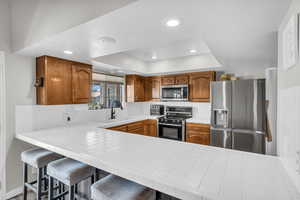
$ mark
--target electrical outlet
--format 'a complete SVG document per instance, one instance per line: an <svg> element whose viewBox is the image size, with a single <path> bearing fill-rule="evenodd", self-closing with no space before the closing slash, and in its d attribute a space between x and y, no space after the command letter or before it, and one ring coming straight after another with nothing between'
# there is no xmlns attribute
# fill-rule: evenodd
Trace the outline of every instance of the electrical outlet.
<svg viewBox="0 0 300 200"><path fill-rule="evenodd" d="M70 122L71 121L71 117L69 113L68 112L64 112L63 115L63 121L66 122Z"/></svg>

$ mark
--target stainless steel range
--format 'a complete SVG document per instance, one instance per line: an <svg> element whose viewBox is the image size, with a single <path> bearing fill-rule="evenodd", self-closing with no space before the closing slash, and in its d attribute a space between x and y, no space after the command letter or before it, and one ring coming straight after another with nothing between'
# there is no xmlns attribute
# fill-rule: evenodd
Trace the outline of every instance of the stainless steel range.
<svg viewBox="0 0 300 200"><path fill-rule="evenodd" d="M185 141L185 120L192 117L192 107L187 107L171 106L167 106L166 109L166 115L162 117L159 118L158 123L159 137L164 138L170 139L174 140Z"/></svg>

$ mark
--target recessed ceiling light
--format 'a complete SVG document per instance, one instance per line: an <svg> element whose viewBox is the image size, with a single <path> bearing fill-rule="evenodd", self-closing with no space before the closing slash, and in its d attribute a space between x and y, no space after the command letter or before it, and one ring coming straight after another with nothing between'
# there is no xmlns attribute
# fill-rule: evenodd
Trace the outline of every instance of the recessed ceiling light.
<svg viewBox="0 0 300 200"><path fill-rule="evenodd" d="M65 50L64 53L66 54L70 54L68 55L73 54L73 52L68 50Z"/></svg>
<svg viewBox="0 0 300 200"><path fill-rule="evenodd" d="M192 49L191 48L190 53L196 53L198 51L194 49Z"/></svg>
<svg viewBox="0 0 300 200"><path fill-rule="evenodd" d="M157 56L153 55L152 58L153 60L157 59Z"/></svg>
<svg viewBox="0 0 300 200"><path fill-rule="evenodd" d="M177 19L171 19L166 22L166 26L171 27L175 27L179 25L180 25L180 21Z"/></svg>

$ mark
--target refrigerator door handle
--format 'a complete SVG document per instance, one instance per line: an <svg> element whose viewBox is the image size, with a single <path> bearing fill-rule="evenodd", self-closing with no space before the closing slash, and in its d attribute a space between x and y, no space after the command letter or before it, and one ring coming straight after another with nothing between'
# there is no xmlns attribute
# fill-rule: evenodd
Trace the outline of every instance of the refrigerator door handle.
<svg viewBox="0 0 300 200"><path fill-rule="evenodd" d="M265 132L261 131L254 130L240 129L232 129L233 132L247 133L250 134L261 134L265 135Z"/></svg>
<svg viewBox="0 0 300 200"><path fill-rule="evenodd" d="M212 130L219 131L232 131L232 129L230 128L224 128L214 127L209 128Z"/></svg>

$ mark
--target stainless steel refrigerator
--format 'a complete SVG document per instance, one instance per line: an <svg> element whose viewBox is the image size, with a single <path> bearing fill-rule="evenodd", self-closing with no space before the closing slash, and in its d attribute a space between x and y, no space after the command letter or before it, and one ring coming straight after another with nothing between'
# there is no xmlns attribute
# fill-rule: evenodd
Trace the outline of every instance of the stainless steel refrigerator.
<svg viewBox="0 0 300 200"><path fill-rule="evenodd" d="M211 82L211 96L212 100L211 111L211 138L210 145L215 146L233 149L250 152L265 154L265 139L266 121L265 117L266 113L265 108L265 80L261 79L255 80L245 80Z"/></svg>

